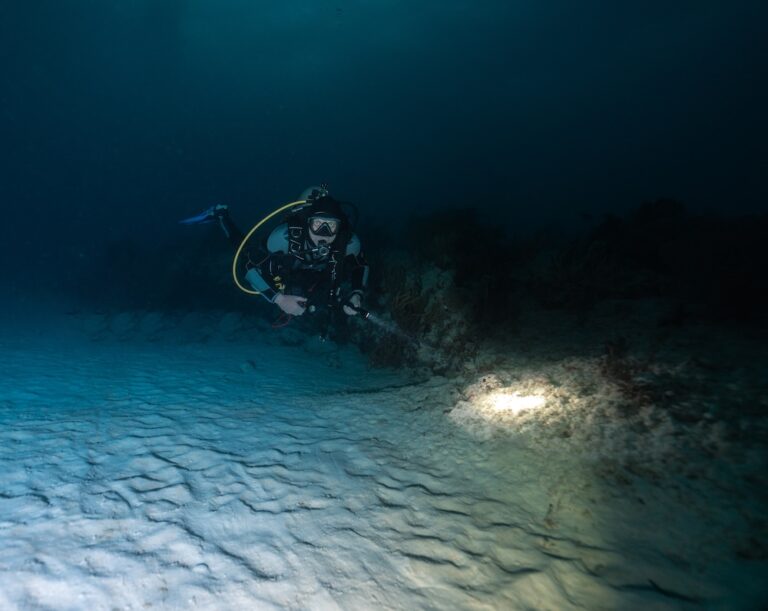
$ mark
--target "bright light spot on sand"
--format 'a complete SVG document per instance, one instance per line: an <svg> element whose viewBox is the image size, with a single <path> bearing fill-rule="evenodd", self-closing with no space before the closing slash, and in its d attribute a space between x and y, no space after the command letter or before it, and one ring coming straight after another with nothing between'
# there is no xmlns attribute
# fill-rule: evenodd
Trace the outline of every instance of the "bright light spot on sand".
<svg viewBox="0 0 768 611"><path fill-rule="evenodd" d="M513 433L539 426L546 426L558 404L558 398L551 387L537 379L517 379L511 384L492 375L487 375L466 388L450 413L451 420L481 439L487 439L498 433Z"/></svg>
<svg viewBox="0 0 768 611"><path fill-rule="evenodd" d="M538 408L544 406L546 402L546 398L540 395L520 395L517 393L512 394L506 393L498 393L491 396L492 404L495 410L509 412L516 414L522 411Z"/></svg>

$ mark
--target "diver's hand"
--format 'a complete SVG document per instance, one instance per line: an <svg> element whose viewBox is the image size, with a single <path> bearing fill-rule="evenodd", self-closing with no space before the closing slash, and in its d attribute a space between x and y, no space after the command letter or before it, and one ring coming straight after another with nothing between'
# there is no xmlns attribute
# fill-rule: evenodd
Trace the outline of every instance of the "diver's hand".
<svg viewBox="0 0 768 611"><path fill-rule="evenodd" d="M287 295L279 293L273 302L285 313L294 316L300 316L305 313L307 305L307 300L303 297L292 295Z"/></svg>
<svg viewBox="0 0 768 611"><path fill-rule="evenodd" d="M346 302L357 308L361 307L362 300L362 296L358 293L353 293ZM344 313L350 316L358 315L358 312L352 308L347 305L344 305L343 308Z"/></svg>

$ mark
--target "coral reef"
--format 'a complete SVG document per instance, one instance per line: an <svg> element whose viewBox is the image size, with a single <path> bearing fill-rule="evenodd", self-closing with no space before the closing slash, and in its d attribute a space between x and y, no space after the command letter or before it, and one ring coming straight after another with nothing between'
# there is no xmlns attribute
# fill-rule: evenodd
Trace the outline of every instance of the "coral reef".
<svg viewBox="0 0 768 611"><path fill-rule="evenodd" d="M399 366L418 363L427 364L433 371L440 372L455 368L472 354L475 347L472 338L471 318L464 303L460 299L455 285L453 273L405 252L393 252L379 259L382 264L379 284L376 293L376 308L384 313L382 318L394 324L399 333L393 333L385 327L366 328L359 342L369 353L373 364L384 366Z"/></svg>
<svg viewBox="0 0 768 611"><path fill-rule="evenodd" d="M510 293L500 281L499 274L505 274L517 252L497 228L482 224L472 210L459 209L441 212L414 219L408 224L409 232L402 238L407 248L389 250L375 257L373 266L375 277L372 293L374 306L410 337L410 341L391 333L374 330L362 344L368 351L374 364L390 366L424 366L436 373L458 373L475 360L482 337L505 330L513 321L516 305Z"/></svg>

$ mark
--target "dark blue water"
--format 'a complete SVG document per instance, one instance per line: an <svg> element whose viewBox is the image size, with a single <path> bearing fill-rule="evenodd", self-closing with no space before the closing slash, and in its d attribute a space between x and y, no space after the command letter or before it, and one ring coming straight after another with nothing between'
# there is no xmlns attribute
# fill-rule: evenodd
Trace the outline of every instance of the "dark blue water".
<svg viewBox="0 0 768 611"><path fill-rule="evenodd" d="M45 606L51 583L67 583L80 605L86 596L65 572L43 582L58 554L78 569L91 564L55 544L47 560L18 546L36 541L22 533L28 518L55 529L60 503L109 515L101 483L151 473L160 452L235 440L222 458L200 460L238 474L241 451L294 456L299 467L275 476L299 490L312 436L321 443L309 454L340 499L360 476L387 529L435 549L405 556L459 576L456 593L439 588L456 608L508 603L616 608L712 606L758 608L766 578L764 377L767 299L768 38L765 0L649 2L474 0L1 0L0 7L0 345L0 406L6 413L7 502L20 517L0 564L14 592L0 592L0 605ZM324 182L335 197L359 208L357 231L371 266L365 320L319 311L291 320L263 299L238 291L231 276L233 250L215 224L183 227L177 221L223 203L243 231L311 185ZM458 433L463 411L504 418L519 389L556 397L558 410L541 415L541 458L503 436L492 447ZM415 607L405 579L355 559L349 584L379 574L395 608ZM276 548L290 558L297 542L309 545L325 576L328 524L313 516L305 522L320 542L287 539ZM419 480L421 455L439 479L449 473L460 504L443 507L444 488ZM359 525L337 529L376 541L380 526L363 513ZM441 604L421 579L423 574L404 564L427 608ZM220 475L192 509L218 507ZM127 469L112 443L128 443L143 462ZM432 508L447 516L445 533L424 531ZM307 387L314 395L304 411L285 411ZM290 498L277 515L312 508ZM62 457L74 458L84 477L73 478ZM40 412L65 414L64 426L36 416ZM262 472L234 484L257 490ZM535 563L504 554L530 548ZM170 426L170 439L155 442L157 425ZM545 448L558 448L564 462L553 462ZM146 540L134 536L146 568ZM399 547L380 546L387 563ZM529 576L544 587L517 588ZM229 520L250 533L253 521ZM133 593L97 600L130 601ZM223 578L236 585L238 566ZM286 437L269 423L286 422ZM487 581L473 567L492 568ZM131 509L144 507L144 488ZM217 574L209 593L222 593ZM43 599L29 598L39 582Z"/></svg>
<svg viewBox="0 0 768 611"><path fill-rule="evenodd" d="M580 212L624 211L647 199L669 195L699 210L756 211L765 201L766 122L765 43L760 33L768 11L764 3L653 2L631 7L559 1L550 3L454 0L381 2L307 0L284 3L165 1L110 2L41 0L4 2L0 8L0 248L6 285L16 289L74 281L78 269L107 255L107 244L167 245L184 238L174 221L213 202L228 202L247 224L310 184L327 180L338 196L361 204L368 223L382 221L397 228L412 210L472 205L512 229L555 224L578 230Z"/></svg>

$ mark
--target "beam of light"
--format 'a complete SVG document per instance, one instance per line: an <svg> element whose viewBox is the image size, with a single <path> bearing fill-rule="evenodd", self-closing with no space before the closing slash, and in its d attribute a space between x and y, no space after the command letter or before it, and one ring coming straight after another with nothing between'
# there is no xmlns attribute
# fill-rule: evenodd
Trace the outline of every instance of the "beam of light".
<svg viewBox="0 0 768 611"><path fill-rule="evenodd" d="M546 404L546 397L539 395L521 395L517 393L505 393L501 392L490 395L491 404L496 411L503 412L510 412L513 414L517 414L523 411L539 408Z"/></svg>

